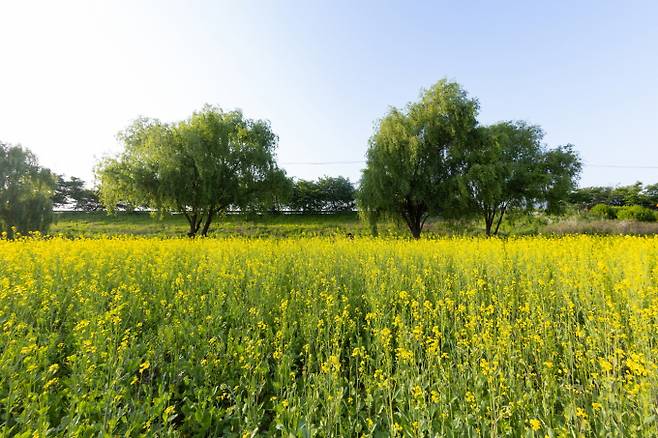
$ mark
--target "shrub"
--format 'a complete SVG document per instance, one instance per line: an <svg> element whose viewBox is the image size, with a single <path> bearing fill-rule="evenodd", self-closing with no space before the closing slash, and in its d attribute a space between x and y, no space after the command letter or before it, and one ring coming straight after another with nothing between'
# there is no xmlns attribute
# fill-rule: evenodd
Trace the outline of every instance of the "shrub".
<svg viewBox="0 0 658 438"><path fill-rule="evenodd" d="M617 218L625 220L632 220L646 222L655 222L657 218L656 213L652 210L648 208L637 205L628 206L620 207L617 212Z"/></svg>
<svg viewBox="0 0 658 438"><path fill-rule="evenodd" d="M598 218L609 219L617 219L617 207L612 206L605 204L596 204L590 209L590 214Z"/></svg>

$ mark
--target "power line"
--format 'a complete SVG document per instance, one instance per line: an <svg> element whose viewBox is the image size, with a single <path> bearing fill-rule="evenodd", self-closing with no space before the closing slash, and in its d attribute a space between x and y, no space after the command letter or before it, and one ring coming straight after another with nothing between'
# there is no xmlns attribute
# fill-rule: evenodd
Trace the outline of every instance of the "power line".
<svg viewBox="0 0 658 438"><path fill-rule="evenodd" d="M337 161L315 162L283 162L279 164L286 165L330 165L353 164L361 164L365 163L365 160L357 160L353 161Z"/></svg>
<svg viewBox="0 0 658 438"><path fill-rule="evenodd" d="M658 166L652 166L630 165L626 165L604 164L592 164L584 163L584 165L588 167L609 168L635 169L658 169Z"/></svg>
<svg viewBox="0 0 658 438"><path fill-rule="evenodd" d="M367 162L364 160L353 160L349 161L348 160L344 161L331 161L287 162L283 162L279 164L286 165L334 165L357 164L362 164ZM584 166L588 167L605 168L635 169L658 169L658 166L631 165L611 164L598 164L584 163Z"/></svg>

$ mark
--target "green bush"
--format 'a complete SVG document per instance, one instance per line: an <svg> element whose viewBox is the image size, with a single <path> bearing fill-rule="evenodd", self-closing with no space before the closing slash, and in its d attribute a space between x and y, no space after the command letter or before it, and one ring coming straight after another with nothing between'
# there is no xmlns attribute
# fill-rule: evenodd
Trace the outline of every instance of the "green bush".
<svg viewBox="0 0 658 438"><path fill-rule="evenodd" d="M590 209L590 214L598 218L609 219L617 219L617 213L618 207L611 206L606 204L596 204Z"/></svg>
<svg viewBox="0 0 658 438"><path fill-rule="evenodd" d="M646 222L655 222L657 218L656 213L652 210L648 208L637 205L628 206L620 207L617 212L617 218L624 220L632 220Z"/></svg>

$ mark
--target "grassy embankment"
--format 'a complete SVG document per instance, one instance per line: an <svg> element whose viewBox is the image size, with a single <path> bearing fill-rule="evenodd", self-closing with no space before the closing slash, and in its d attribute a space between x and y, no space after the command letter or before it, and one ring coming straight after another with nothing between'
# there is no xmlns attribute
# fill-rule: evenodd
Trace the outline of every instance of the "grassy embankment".
<svg viewBox="0 0 658 438"><path fill-rule="evenodd" d="M264 215L260 216L226 215L216 220L211 229L211 235L215 237L317 237L344 236L348 233L358 236L370 236L370 227L360 220L356 213L341 213L339 214L305 215ZM186 220L180 215L168 215L162 218L157 218L142 212L108 215L103 212L57 212L49 233L54 235L61 234L67 237L97 237L105 235L133 235L167 237L180 237L186 234L188 227ZM483 222L476 220L453 222L431 219L426 223L423 236L427 237L453 235L482 235L484 231ZM548 221L544 218L524 215L506 218L501 227L501 235L520 234L524 235L540 233ZM379 224L378 229L382 237L408 237L410 232L402 222L390 220Z"/></svg>
<svg viewBox="0 0 658 438"><path fill-rule="evenodd" d="M215 237L317 237L344 236L348 233L358 236L370 236L369 226L360 221L356 213L318 215L268 215L258 216L228 215L220 218L213 224L211 235ZM102 212L58 212L55 216L55 221L50 230L51 235L61 234L67 237L97 237L105 235L133 235L167 237L185 236L188 224L181 215L168 215L160 219L153 217L147 213L120 213L112 216ZM658 223L594 219L582 214L573 214L565 217L548 217L541 215L512 215L505 218L500 231L501 236L516 235L553 235L576 234L606 235L625 234L648 235L658 233ZM472 219L467 221L451 222L430 219L425 227L424 237L455 235L475 236L485 234L482 221ZM380 235L387 237L409 237L408 230L402 222L388 221L379 225Z"/></svg>

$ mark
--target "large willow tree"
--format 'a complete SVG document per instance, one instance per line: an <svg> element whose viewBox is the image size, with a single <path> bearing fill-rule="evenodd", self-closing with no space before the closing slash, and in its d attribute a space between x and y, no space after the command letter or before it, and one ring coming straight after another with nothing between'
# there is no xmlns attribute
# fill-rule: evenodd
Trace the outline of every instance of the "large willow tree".
<svg viewBox="0 0 658 438"><path fill-rule="evenodd" d="M419 101L411 103L404 109L392 108L386 116L379 121L375 134L371 137L367 157L367 164L362 176L358 198L360 210L374 223L381 214L399 217L404 220L414 238L419 238L425 222L430 215L449 214L457 203L454 198L459 192L459 177L463 174L468 149L477 143L473 140L477 123L478 102L468 96L458 83L442 80L422 93Z"/></svg>
<svg viewBox="0 0 658 438"><path fill-rule="evenodd" d="M100 182L101 199L110 212L119 203L128 203L153 209L160 212L177 212L185 216L189 225L188 236L207 235L214 217L229 208L247 208L258 204L273 191L284 173L276 165L274 155L278 140L267 121L246 119L240 111L226 112L217 107L207 106L195 113L187 120L172 124L163 123L157 120L140 118L118 135L126 148L120 156L102 161L97 170Z"/></svg>
<svg viewBox="0 0 658 438"><path fill-rule="evenodd" d="M17 232L23 234L33 231L45 232L52 221L53 194L55 186L55 176L47 169L40 167L34 154L28 150L18 145L11 145L0 142L0 231L5 232L10 239Z"/></svg>

